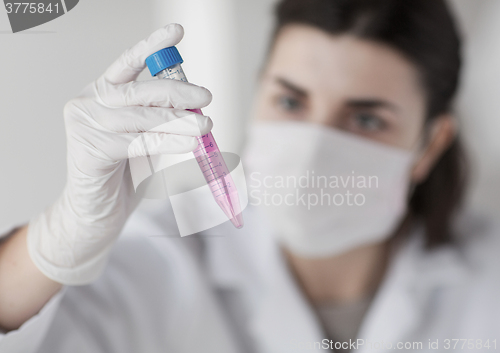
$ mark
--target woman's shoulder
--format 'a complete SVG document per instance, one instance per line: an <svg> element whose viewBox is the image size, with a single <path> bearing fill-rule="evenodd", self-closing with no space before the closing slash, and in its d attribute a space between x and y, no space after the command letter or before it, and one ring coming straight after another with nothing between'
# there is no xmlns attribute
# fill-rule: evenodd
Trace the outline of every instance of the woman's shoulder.
<svg viewBox="0 0 500 353"><path fill-rule="evenodd" d="M414 299L414 305L422 313L428 312L429 316L425 318L426 326L422 334L426 339L431 335L440 335L444 338L485 338L494 339L500 329L500 325L497 319L500 314L500 255L500 223L493 218L482 216L472 212L461 214L454 224L454 242L430 249L425 248L422 228L416 229L398 255L400 267L398 284Z"/></svg>
<svg viewBox="0 0 500 353"><path fill-rule="evenodd" d="M500 301L498 301L500 294L500 221L493 217L472 211L468 211L460 215L455 224L454 241L450 246L451 250L456 253L457 262L457 266L462 274L460 282L459 280L456 289L463 294L467 301L468 306L476 308L477 311L483 311L486 316L488 312L500 315Z"/></svg>
<svg viewBox="0 0 500 353"><path fill-rule="evenodd" d="M461 261L464 275L455 288L449 288L459 296L450 294L450 303L453 297L463 304L456 307L457 315L463 317L459 326L466 332L475 332L484 336L488 334L497 334L500 328L497 318L500 314L500 270L500 222L493 217L470 211L464 214L456 221L455 242L455 247Z"/></svg>
<svg viewBox="0 0 500 353"><path fill-rule="evenodd" d="M410 278L410 282L414 285L421 288L425 287L431 292L437 288L448 288L457 293L467 293L471 295L475 292L487 291L496 293L500 296L500 230L500 222L490 217L486 217L473 212L464 212L455 220L452 242L429 249L425 246L423 227L416 227L406 243L400 250L396 258L401 268L405 278Z"/></svg>

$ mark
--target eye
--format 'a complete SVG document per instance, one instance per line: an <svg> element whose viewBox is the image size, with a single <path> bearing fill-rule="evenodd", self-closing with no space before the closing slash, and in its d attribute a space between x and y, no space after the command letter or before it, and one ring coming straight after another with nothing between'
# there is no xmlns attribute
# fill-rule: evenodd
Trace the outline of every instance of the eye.
<svg viewBox="0 0 500 353"><path fill-rule="evenodd" d="M300 111L303 107L302 102L298 99L292 96L288 95L282 95L277 98L277 103L279 107L286 111L291 112L296 112Z"/></svg>
<svg viewBox="0 0 500 353"><path fill-rule="evenodd" d="M375 114L368 112L357 112L353 114L353 118L354 128L359 129L365 132L372 132L381 131L387 128L387 123L382 119Z"/></svg>

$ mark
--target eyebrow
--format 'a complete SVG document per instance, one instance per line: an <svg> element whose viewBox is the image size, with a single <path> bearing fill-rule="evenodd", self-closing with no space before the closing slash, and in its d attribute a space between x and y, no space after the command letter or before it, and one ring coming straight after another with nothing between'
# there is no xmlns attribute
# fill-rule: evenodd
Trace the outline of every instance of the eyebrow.
<svg viewBox="0 0 500 353"><path fill-rule="evenodd" d="M366 109L381 108L386 108L397 112L399 110L397 106L385 100L379 99L352 99L347 101L347 106L348 106L352 108L362 108Z"/></svg>
<svg viewBox="0 0 500 353"><path fill-rule="evenodd" d="M280 77L276 77L276 82L278 83L287 89L293 92L297 95L301 97L307 97L308 94L306 90L297 86L296 84L292 83L285 79Z"/></svg>

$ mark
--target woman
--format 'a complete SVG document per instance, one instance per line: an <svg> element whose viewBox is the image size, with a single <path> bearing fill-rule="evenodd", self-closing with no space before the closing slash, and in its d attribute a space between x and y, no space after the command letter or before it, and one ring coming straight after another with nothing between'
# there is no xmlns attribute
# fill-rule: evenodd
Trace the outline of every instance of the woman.
<svg viewBox="0 0 500 353"><path fill-rule="evenodd" d="M340 349L366 351L398 349L431 351L453 349L496 349L499 283L496 275L498 242L492 229L459 222L453 217L463 191L464 169L455 120L450 111L460 72L459 40L447 6L441 0L282 0L277 9L277 25L255 107L259 122L251 132L246 157L253 205L245 211L246 226L238 232L226 223L197 237L178 239L151 236L167 233L176 223L165 215L169 206L143 202L136 212L126 157L187 152L197 147L195 137L212 129L209 118L182 110L204 107L211 100L208 90L168 79L143 83L134 82L148 55L181 41L182 27L169 24L124 53L104 75L64 108L68 142L68 182L61 198L27 226L13 232L0 248L0 323L5 332L0 342L0 352L115 352L191 352L280 352ZM296 180L308 172L331 178L357 177L357 184L346 184L342 201L330 193L330 204L317 207L312 196L324 180L318 177L316 186L277 185L276 180ZM128 147L141 134L148 143L148 151ZM360 186L358 177L373 177L374 185ZM263 197L268 185L272 201L266 205ZM296 204L288 195L291 188L298 194ZM275 195L287 204L272 202ZM355 190L351 200L346 193Z"/></svg>

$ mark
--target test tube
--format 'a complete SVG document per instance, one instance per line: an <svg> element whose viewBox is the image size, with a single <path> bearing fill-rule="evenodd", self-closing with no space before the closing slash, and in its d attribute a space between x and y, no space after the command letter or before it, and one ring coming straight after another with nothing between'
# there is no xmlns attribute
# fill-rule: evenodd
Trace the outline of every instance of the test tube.
<svg viewBox="0 0 500 353"><path fill-rule="evenodd" d="M198 137L198 146L193 152L197 162L216 202L234 226L239 229L243 226L243 221L239 199L238 192L235 184L214 138L211 132ZM146 63L152 75L160 79L173 79L188 82L181 65L184 62L175 45L161 50L153 54L146 58ZM193 109L189 110L199 114L203 114L200 109Z"/></svg>

